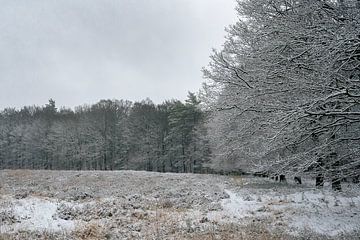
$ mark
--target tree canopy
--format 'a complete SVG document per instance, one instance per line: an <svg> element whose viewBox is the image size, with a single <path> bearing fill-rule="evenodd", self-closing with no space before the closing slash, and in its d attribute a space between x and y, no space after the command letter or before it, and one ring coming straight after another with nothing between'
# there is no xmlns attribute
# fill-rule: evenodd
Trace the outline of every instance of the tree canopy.
<svg viewBox="0 0 360 240"><path fill-rule="evenodd" d="M212 96L216 96L217 101L210 106L216 110L211 125L214 141L220 142L215 159L221 162L226 162L231 166L237 165L256 171L303 173L310 172L342 177L359 175L360 167L359 155L360 125L360 33L360 2L352 0L335 1L319 0L262 0L258 1L244 0L237 3L238 21L227 29L228 34L222 50L214 51L209 66L203 69L204 75L207 79L206 91Z"/></svg>
<svg viewBox="0 0 360 240"><path fill-rule="evenodd" d="M209 148L206 140L206 131L200 130L204 120L205 114L199 107L200 103L194 93L189 93L189 99L184 103L175 100L156 105L150 99L133 103L129 101L117 100L103 100L91 106L85 105L77 107L73 110L62 108L58 111L54 100L50 99L48 104L42 106L24 107L20 110L12 109L5 109L0 112L0 168L64 169L85 170L106 170L127 169L157 171L188 172L200 172L204 171L206 163L209 159Z"/></svg>

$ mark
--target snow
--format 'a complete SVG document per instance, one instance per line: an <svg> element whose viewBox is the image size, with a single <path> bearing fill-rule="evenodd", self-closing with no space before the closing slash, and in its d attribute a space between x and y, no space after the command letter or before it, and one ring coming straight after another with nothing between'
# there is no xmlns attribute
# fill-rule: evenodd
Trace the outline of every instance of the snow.
<svg viewBox="0 0 360 240"><path fill-rule="evenodd" d="M211 212L208 214L208 218L224 222L229 221L236 221L239 219L249 217L254 217L257 211L262 208L263 204L257 201L252 197L247 195L245 198L241 196L229 189L224 189L225 193L229 195L229 198L222 200L221 204L222 206L222 211L215 212Z"/></svg>
<svg viewBox="0 0 360 240"><path fill-rule="evenodd" d="M209 218L224 221L236 221L241 220L245 223L249 217L261 219L269 217L274 219L273 225L287 225L290 232L296 235L304 231L311 231L320 234L330 236L335 236L342 233L350 232L359 228L360 218L360 196L355 197L343 195L329 191L321 191L317 189L302 191L291 194L287 194L279 195L279 193L272 191L266 193L262 192L259 194L251 194L245 189L238 190L237 192L228 189L224 191L229 195L229 199L221 200L222 211L209 213Z"/></svg>
<svg viewBox="0 0 360 240"><path fill-rule="evenodd" d="M32 232L45 231L60 234L74 234L90 226L97 226L119 239L132 239L139 235L150 239L160 233L163 239L178 234L200 234L222 228L237 232L238 227L246 227L254 223L275 233L279 230L288 234L301 236L304 232L336 237L340 232L351 235L360 230L360 189L354 185L344 185L342 193L334 192L328 184L322 189L313 188L314 184L304 179L302 186L289 183L281 184L268 179L251 177L235 177L214 175L157 173L125 171L113 172L76 172L44 171L29 175L25 182L22 175L8 171L3 179L2 195L0 195L0 220L5 219L5 224L0 224L0 233L14 234L23 230ZM63 177L62 181L54 181L59 177Z"/></svg>
<svg viewBox="0 0 360 240"><path fill-rule="evenodd" d="M57 209L59 202L55 202L52 200L44 198L33 197L29 197L23 199L12 201L13 209L12 207L13 213L18 222L10 226L1 226L0 232L9 232L22 230L37 231L47 231L51 232L66 231L72 230L76 227L74 221L67 221L62 219L58 219L55 217Z"/></svg>
<svg viewBox="0 0 360 240"><path fill-rule="evenodd" d="M301 193L293 194L288 197L292 199L296 201L290 205L295 210L296 214L292 216L287 216L287 218L291 220L289 226L296 229L309 229L317 233L331 236L335 236L344 232L348 232L359 227L360 219L360 213L359 209L360 205L360 197L351 197L336 195L329 191L327 192L314 190Z"/></svg>

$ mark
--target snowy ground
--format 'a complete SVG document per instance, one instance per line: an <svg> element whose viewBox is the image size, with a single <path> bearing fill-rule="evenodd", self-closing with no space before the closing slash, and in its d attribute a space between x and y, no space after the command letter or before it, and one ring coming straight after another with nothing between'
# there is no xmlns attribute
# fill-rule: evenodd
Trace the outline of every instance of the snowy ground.
<svg viewBox="0 0 360 240"><path fill-rule="evenodd" d="M312 187L310 183L300 186L291 183L285 184L276 183L269 179L250 177L237 177L210 175L158 173L125 171L109 172L22 171L0 171L0 239L180 239L351 239L358 239L360 231L360 192L357 186L343 184L343 193L335 193L326 187L320 190Z"/></svg>

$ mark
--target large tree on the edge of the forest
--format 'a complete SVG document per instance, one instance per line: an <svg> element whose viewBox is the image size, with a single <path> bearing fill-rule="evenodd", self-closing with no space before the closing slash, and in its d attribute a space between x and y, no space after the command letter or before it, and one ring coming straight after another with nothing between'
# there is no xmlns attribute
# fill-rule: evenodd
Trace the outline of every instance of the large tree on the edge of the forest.
<svg viewBox="0 0 360 240"><path fill-rule="evenodd" d="M211 106L217 110L210 125L216 141L224 148L217 150L216 160L247 168L254 171L265 170L275 173L280 172L302 173L307 172L328 176L336 185L342 177L355 177L359 175L360 167L360 35L360 5L358 0L342 0L338 1L328 0L261 0L257 1L239 0L237 6L239 20L227 29L228 33L223 49L214 52L209 66L204 69L204 76L208 79L207 91L217 96L217 102Z"/></svg>

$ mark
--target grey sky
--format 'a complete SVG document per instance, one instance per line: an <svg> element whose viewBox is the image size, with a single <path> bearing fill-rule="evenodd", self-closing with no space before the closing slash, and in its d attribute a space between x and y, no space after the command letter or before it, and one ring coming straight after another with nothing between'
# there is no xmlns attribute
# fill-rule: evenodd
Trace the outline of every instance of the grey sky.
<svg viewBox="0 0 360 240"><path fill-rule="evenodd" d="M170 98L185 99L188 90L196 91L200 88L202 80L201 67L207 65L213 47L217 48L221 46L225 34L224 28L236 20L234 0L30 0L0 0L0 108L9 107L20 107L24 105L44 105L50 97L55 99L58 106L67 106L71 107L85 103L94 103L101 99L117 99L140 100L148 97L157 103Z"/></svg>

